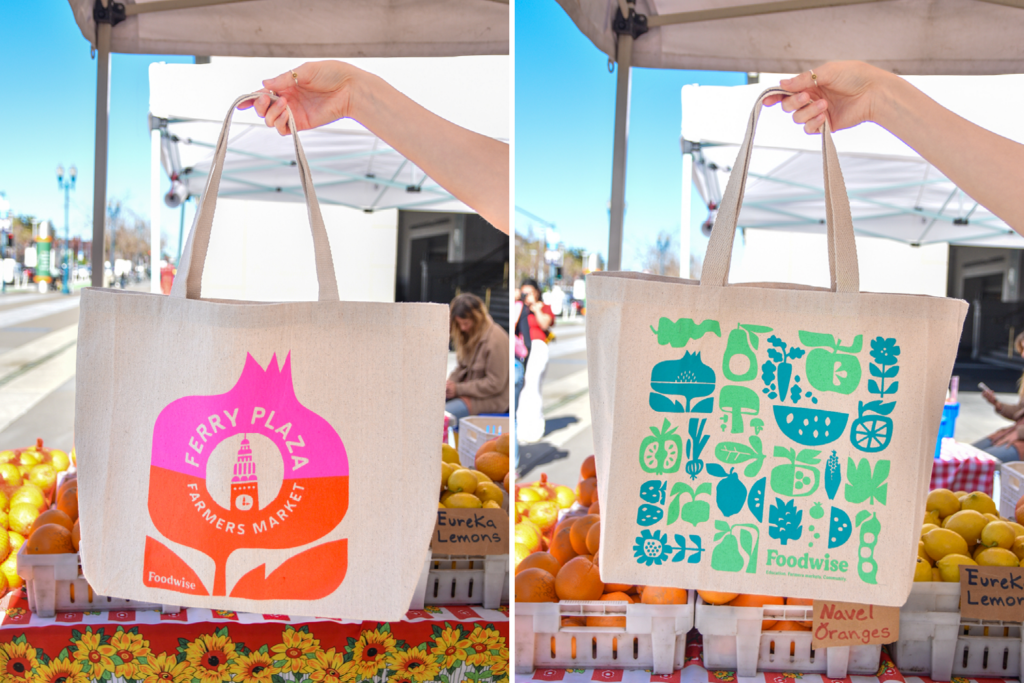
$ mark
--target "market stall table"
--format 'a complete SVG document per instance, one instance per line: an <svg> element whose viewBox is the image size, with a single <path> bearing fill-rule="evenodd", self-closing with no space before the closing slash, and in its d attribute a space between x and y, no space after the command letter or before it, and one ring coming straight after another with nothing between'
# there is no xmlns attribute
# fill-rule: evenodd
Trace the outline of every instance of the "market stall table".
<svg viewBox="0 0 1024 683"><path fill-rule="evenodd" d="M994 475L1001 463L998 459L968 444L959 442L952 438L943 438L941 444L939 457L934 460L930 484L930 490L944 488L953 491L981 491L992 497Z"/></svg>
<svg viewBox="0 0 1024 683"><path fill-rule="evenodd" d="M0 680L78 681L110 679L135 680L145 679L219 681L289 681L310 678L336 682L352 680L400 683L419 683L435 680L499 683L508 679L508 607L495 611L476 606L430 607L409 611L404 621L392 623L346 621L190 608L166 615L156 611L86 612L58 612L53 618L41 618L31 612L22 590L11 592L0 602L4 615L0 627Z"/></svg>

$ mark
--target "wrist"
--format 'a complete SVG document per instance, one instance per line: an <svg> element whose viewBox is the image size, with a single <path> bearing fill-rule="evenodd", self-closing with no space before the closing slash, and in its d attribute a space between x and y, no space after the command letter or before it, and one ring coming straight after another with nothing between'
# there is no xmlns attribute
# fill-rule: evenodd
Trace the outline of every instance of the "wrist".
<svg viewBox="0 0 1024 683"><path fill-rule="evenodd" d="M351 79L348 88L348 117L361 123L368 128L371 128L373 120L380 114L380 96L382 89L387 84L380 77L360 69L353 69L348 78Z"/></svg>
<svg viewBox="0 0 1024 683"><path fill-rule="evenodd" d="M893 133L893 127L898 127L901 121L906 121L907 113L910 108L909 102L916 90L909 82L893 73L879 69L879 74L872 84L872 92L869 119Z"/></svg>

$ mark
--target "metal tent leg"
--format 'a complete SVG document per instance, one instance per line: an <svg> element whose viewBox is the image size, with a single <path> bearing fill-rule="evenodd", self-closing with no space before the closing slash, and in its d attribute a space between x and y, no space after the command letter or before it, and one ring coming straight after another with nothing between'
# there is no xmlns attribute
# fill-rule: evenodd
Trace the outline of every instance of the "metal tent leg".
<svg viewBox="0 0 1024 683"><path fill-rule="evenodd" d="M631 57L634 38L628 34L618 35L616 104L610 220L609 243L607 269L611 271L621 270L621 261L624 213L624 200L626 173L626 159L629 115Z"/></svg>
<svg viewBox="0 0 1024 683"><path fill-rule="evenodd" d="M111 24L99 23L97 27L97 84L93 216L93 238L91 252L91 286L101 288L104 284L104 237L107 179L110 52Z"/></svg>

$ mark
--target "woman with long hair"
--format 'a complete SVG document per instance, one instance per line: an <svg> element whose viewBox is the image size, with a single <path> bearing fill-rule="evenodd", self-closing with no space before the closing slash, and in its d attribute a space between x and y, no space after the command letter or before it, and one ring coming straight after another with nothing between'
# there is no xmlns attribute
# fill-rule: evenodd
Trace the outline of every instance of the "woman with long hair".
<svg viewBox="0 0 1024 683"><path fill-rule="evenodd" d="M986 388L982 394L983 398L993 405L996 413L1014 423L977 442L973 445L1004 462L1015 461L1024 459L1024 375L1018 382L1018 401L1014 404L1005 404L998 400L992 390ZM1015 337L1014 347L1017 354L1024 356L1024 332Z"/></svg>
<svg viewBox="0 0 1024 683"><path fill-rule="evenodd" d="M527 320L531 342L528 362L525 367L524 383L519 395L516 416L517 441L524 444L539 442L543 438L546 428L542 399L542 387L549 358L549 352L547 342L550 329L554 324L555 317L551 307L543 302L539 285L535 279L525 279L520 286L520 293L524 308L522 313L528 316Z"/></svg>
<svg viewBox="0 0 1024 683"><path fill-rule="evenodd" d="M509 405L509 338L507 333L493 321L481 299L474 294L460 294L452 301L450 309L450 332L458 364L446 382L446 411L455 416L456 420L472 415L488 413L507 413Z"/></svg>

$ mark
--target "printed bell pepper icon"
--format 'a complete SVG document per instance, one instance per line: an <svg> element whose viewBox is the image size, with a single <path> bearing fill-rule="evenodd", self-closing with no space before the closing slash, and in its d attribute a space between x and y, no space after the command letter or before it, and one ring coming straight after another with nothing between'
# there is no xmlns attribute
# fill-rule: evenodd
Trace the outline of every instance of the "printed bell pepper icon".
<svg viewBox="0 0 1024 683"><path fill-rule="evenodd" d="M833 392L847 395L856 391L862 376L862 369L859 359L854 355L863 349L863 335L857 335L852 344L844 346L830 334L799 331L799 339L803 345L814 348L808 353L805 371L808 381L814 389L823 392Z"/></svg>

